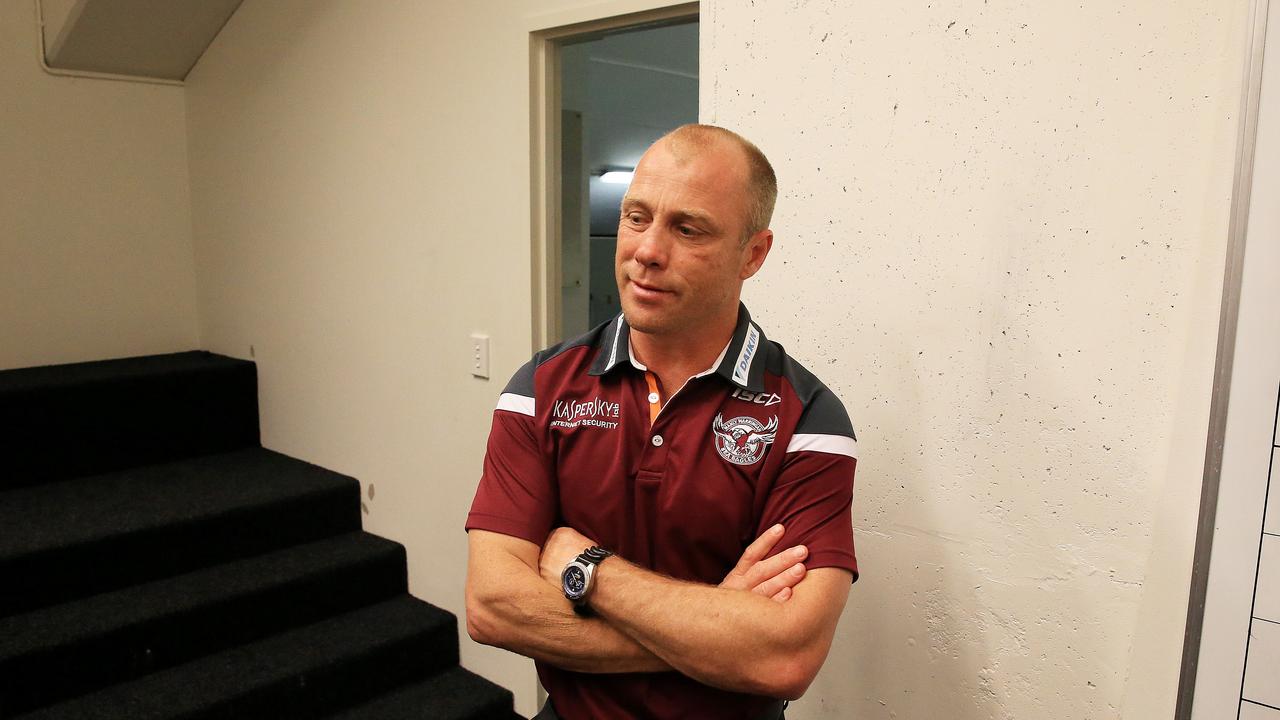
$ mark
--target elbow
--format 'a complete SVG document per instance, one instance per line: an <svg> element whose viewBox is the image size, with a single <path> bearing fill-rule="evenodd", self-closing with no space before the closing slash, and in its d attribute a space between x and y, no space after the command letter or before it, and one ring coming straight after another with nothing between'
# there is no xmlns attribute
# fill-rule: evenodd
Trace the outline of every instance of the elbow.
<svg viewBox="0 0 1280 720"><path fill-rule="evenodd" d="M468 603L466 610L466 627L469 637L474 641L481 644L491 645L495 643L492 638L491 626L482 616L482 611L477 609Z"/></svg>
<svg viewBox="0 0 1280 720"><path fill-rule="evenodd" d="M467 631L470 638L477 643L488 645L497 645L498 641L497 634L498 625L486 603L472 587L468 586L465 595L465 622Z"/></svg>
<svg viewBox="0 0 1280 720"><path fill-rule="evenodd" d="M813 658L811 654L802 652L780 656L772 662L761 665L762 674L756 678L757 690L758 694L785 700L797 700L805 693L815 678L822 665L822 658Z"/></svg>
<svg viewBox="0 0 1280 720"><path fill-rule="evenodd" d="M812 683L817 673L817 668L809 669L805 667L798 667L782 675L771 696L786 700L797 700L802 697Z"/></svg>

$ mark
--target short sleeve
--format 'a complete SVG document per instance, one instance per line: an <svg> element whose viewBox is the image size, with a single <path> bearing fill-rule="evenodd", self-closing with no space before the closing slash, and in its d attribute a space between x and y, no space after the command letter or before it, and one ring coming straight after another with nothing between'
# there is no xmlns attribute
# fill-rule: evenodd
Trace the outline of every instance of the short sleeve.
<svg viewBox="0 0 1280 720"><path fill-rule="evenodd" d="M802 544L809 549L806 568L837 567L850 571L855 582L859 574L854 547L851 510L857 450L856 438L844 407L830 391L822 386L816 393L788 443L785 460L765 502L757 534L776 523L782 523L786 529L783 539L775 547L776 551Z"/></svg>
<svg viewBox="0 0 1280 720"><path fill-rule="evenodd" d="M777 523L782 523L786 530L783 539L774 548L779 551L802 543L809 549L806 568L835 567L849 570L856 581L858 572L853 540L851 507L855 459L843 455L811 451L802 451L789 454L781 473L767 499L757 534Z"/></svg>
<svg viewBox="0 0 1280 720"><path fill-rule="evenodd" d="M466 530L481 529L521 538L541 546L552 528L558 505L556 484L543 448L536 418L533 384L533 365L532 360L514 376L500 397L494 413L481 476L466 524Z"/></svg>

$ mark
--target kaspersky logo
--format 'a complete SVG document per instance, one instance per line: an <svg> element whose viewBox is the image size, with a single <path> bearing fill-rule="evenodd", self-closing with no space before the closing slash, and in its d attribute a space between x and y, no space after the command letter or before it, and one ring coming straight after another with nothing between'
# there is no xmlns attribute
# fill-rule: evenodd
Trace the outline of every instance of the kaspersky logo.
<svg viewBox="0 0 1280 720"><path fill-rule="evenodd" d="M587 401L567 400L556 400L553 406L551 427L575 428L581 426L601 427L607 429L617 428L620 414L620 404L616 402L609 402L597 397Z"/></svg>
<svg viewBox="0 0 1280 720"><path fill-rule="evenodd" d="M722 415L718 413L713 422L712 427L716 449L724 460L737 465L751 465L757 463L763 456L769 445L773 443L778 425L778 420L775 415L765 424L750 416L737 417L727 421L723 420Z"/></svg>

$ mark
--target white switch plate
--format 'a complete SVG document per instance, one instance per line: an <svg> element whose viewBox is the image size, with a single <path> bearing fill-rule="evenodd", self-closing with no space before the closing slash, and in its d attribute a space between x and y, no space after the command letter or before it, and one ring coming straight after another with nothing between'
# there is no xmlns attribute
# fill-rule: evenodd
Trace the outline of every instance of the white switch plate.
<svg viewBox="0 0 1280 720"><path fill-rule="evenodd" d="M474 333L469 336L469 348L471 367L471 374L476 377L489 379L489 336L481 334Z"/></svg>

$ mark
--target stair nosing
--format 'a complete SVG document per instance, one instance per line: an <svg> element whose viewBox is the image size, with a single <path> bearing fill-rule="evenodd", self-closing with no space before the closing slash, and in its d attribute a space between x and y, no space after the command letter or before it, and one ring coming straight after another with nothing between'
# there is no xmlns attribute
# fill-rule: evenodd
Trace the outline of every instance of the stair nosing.
<svg viewBox="0 0 1280 720"><path fill-rule="evenodd" d="M301 676L324 669L328 664L355 656L357 660L376 652L381 646L362 634L365 645L353 644L338 648L329 647L325 653L311 655L299 653L290 656L291 645L306 644L309 638L324 640L340 630L350 631L364 621L388 620L375 625L389 634L377 639L397 643L410 642L419 636L441 631L442 626L450 626L456 634L456 618L448 612L405 594L388 600L199 658L140 678L16 716L13 720L41 720L66 717L111 717L110 711L127 705L130 699L143 700L143 707L130 707L130 716L140 719L158 717L159 707L168 716L180 717L206 706L197 703L204 699L195 693L174 693L172 686L195 687L178 681L187 676L200 677L199 687L206 691L226 693L214 705L225 704ZM282 657L289 659L305 658L311 661L303 667L272 667L270 672L264 670L267 660ZM247 682L234 682L234 664L247 658L255 665L247 670L251 677ZM457 663L456 638L451 665ZM416 622L411 627L404 616L411 616Z"/></svg>
<svg viewBox="0 0 1280 720"><path fill-rule="evenodd" d="M292 546L195 570L0 618L0 665L32 653L51 651L72 647L88 638L126 632L153 622L198 612L202 609L285 586L311 578L377 561L387 554L403 554L403 545L362 531L355 531ZM228 589L219 595L195 595L188 591L203 581L228 572L261 571L260 566L278 563L284 558L331 549L336 545L369 545L340 563L324 565L317 563L291 575L276 575L271 581L244 591ZM187 603L170 605L163 613L143 615L113 612L140 594L169 595ZM70 631L51 637L49 642L39 644L32 642L23 650L7 656L5 644L42 626L71 627ZM85 616L108 620L91 626L84 624ZM80 621L73 625L67 624L70 619Z"/></svg>
<svg viewBox="0 0 1280 720"><path fill-rule="evenodd" d="M151 513L144 516L144 521L121 527L118 523L104 524L104 518L94 518L104 526L92 528L79 535L72 535L57 543L29 543L25 545L11 539L8 548L0 543L0 562L23 556L95 544L105 539L118 538L191 522L221 519L239 512L285 504L313 495L358 488L358 481L351 477L266 448L250 447L133 468L21 488L0 492L0 518L4 515L4 501L29 496L64 494L75 496L75 489L112 481L128 483L129 476L144 476L137 484L161 483L179 476L183 467L189 464L252 456L262 458L261 462L288 465L327 482L308 487L293 487L287 493L265 494L255 497L228 499L224 505L214 508L192 505L171 510L168 514ZM69 515L53 519L64 522ZM270 468L256 468L268 473Z"/></svg>

